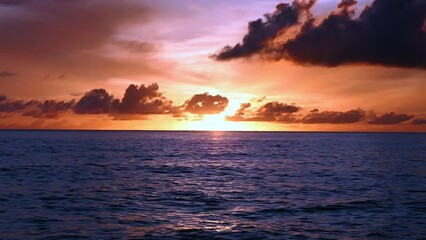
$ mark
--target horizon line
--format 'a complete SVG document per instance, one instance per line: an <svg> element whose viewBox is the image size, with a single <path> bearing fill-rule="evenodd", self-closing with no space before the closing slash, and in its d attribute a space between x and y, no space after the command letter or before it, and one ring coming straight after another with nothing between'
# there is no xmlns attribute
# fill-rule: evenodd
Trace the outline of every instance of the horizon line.
<svg viewBox="0 0 426 240"><path fill-rule="evenodd" d="M322 130L314 131L306 131L302 130L298 131L290 130L181 130L177 129L173 130L167 130L161 129L163 130L141 129L129 129L125 130L121 129L1 129L0 127L0 131L66 131L73 132L71 131L80 132L98 132L105 131L112 132L219 132L242 133L426 133L426 131L320 131Z"/></svg>

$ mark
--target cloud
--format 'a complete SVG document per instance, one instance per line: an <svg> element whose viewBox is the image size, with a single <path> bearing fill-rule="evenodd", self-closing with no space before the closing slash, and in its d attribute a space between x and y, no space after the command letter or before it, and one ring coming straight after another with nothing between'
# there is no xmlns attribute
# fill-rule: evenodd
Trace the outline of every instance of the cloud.
<svg viewBox="0 0 426 240"><path fill-rule="evenodd" d="M0 101L0 112L4 112L11 113L19 111L25 108L25 104L23 101L19 100L8 100L5 95L4 98L4 100Z"/></svg>
<svg viewBox="0 0 426 240"><path fill-rule="evenodd" d="M348 10L351 6L353 6L357 4L357 1L355 0L343 0L338 4L338 8L344 9Z"/></svg>
<svg viewBox="0 0 426 240"><path fill-rule="evenodd" d="M117 99L102 88L94 89L85 93L78 101L72 100L68 102L64 101L48 100L44 101L34 100L27 101L19 100L9 100L5 95L0 95L0 113L18 113L24 116L29 116L37 118L57 118L70 109L74 114L79 115L89 114L94 115L105 115L110 117L114 120L146 120L148 115L161 115L168 114L178 118L184 118L188 120L200 120L204 114L217 114L225 110L228 105L229 100L225 97L218 95L213 96L207 93L199 94L194 95L181 106L176 105L161 92L157 83L147 85L143 84L139 85L130 84L126 90L122 99ZM197 114L198 118L192 116L188 118L189 114Z"/></svg>
<svg viewBox="0 0 426 240"><path fill-rule="evenodd" d="M185 117L188 113L201 115L208 114L216 114L221 112L228 106L228 99L219 95L213 96L206 93L195 95L186 101L184 105L180 106L174 105L172 101L165 96L164 93L159 91L159 85L156 83L148 85L143 84L139 86L132 84L128 86L121 101L115 98L104 89L94 89L84 95L73 108L75 113L80 114L108 114L114 117L114 120L140 120L147 119L146 115L171 114L175 117Z"/></svg>
<svg viewBox="0 0 426 240"><path fill-rule="evenodd" d="M411 123L414 125L421 125L426 124L426 119L414 119Z"/></svg>
<svg viewBox="0 0 426 240"><path fill-rule="evenodd" d="M89 114L94 115L101 115L109 120L146 120L151 115L169 115L173 117L188 120L202 120L205 114L218 114L222 112L228 107L229 99L221 95L212 95L208 93L196 94L191 97L181 105L176 105L161 92L158 83L147 85L143 84L139 85L130 84L126 90L122 99L117 99L102 88L94 89L85 93L78 101L38 100L17 100L9 99L4 95L0 95L0 119L9 118L15 115L37 118L52 119ZM305 114L301 113L303 109L295 104L287 104L276 101L264 102L265 97L258 99L252 99L251 102L241 104L239 109L232 116L226 116L226 121L243 122L268 122L300 124L339 124L362 123L386 125L403 123L415 117L413 115L388 113L378 116L373 112L369 112L368 117L365 111L359 108L347 111L320 111L315 109ZM420 114L415 120L411 121L411 125L420 125L426 123Z"/></svg>
<svg viewBox="0 0 426 240"><path fill-rule="evenodd" d="M299 64L306 65L339 66L337 65L358 63L388 66L426 68L426 44L426 30L425 26L426 10L426 2L417 0L376 0L362 11L359 17L355 18L353 7L356 1L350 0L342 0L338 6L338 10L331 13L323 20L313 18L309 11L311 4L304 7L299 6L300 1L295 1L291 4L280 5L273 14L266 14L264 20L260 19L249 23L249 30L241 43L232 47L226 46L213 57L217 60L226 60L249 57L257 55L272 59L286 59ZM314 4L314 0L308 3ZM291 32L297 29L296 33Z"/></svg>
<svg viewBox="0 0 426 240"><path fill-rule="evenodd" d="M0 77L11 77L16 75L16 73L5 71L1 71L0 73Z"/></svg>
<svg viewBox="0 0 426 240"><path fill-rule="evenodd" d="M293 104L290 105L273 101L275 102L269 102L257 108L252 107L251 103L243 103L234 115L225 117L227 121L251 121L270 122L274 121L286 123L293 123L298 121L293 114L297 112L302 108Z"/></svg>
<svg viewBox="0 0 426 240"><path fill-rule="evenodd" d="M316 109L315 109L311 111L311 112L301 119L301 122L305 124L322 124L324 123L337 124L356 123L362 121L366 115L365 111L361 109L357 109L351 110L345 112L333 111L325 111L321 112Z"/></svg>
<svg viewBox="0 0 426 240"><path fill-rule="evenodd" d="M106 114L110 113L111 107L114 101L113 96L109 94L105 89L94 89L89 92L85 93L73 108L76 114Z"/></svg>
<svg viewBox="0 0 426 240"><path fill-rule="evenodd" d="M259 107L253 107L251 103L243 103L237 111L231 116L226 117L226 121L242 122L246 121L259 122L270 122L291 123L295 124L299 123L306 124L343 124L362 123L386 125L391 124L397 124L402 123L411 119L414 117L413 115L403 114L388 113L378 116L373 112L368 113L360 108L347 111L321 111L315 109L304 115L298 113L302 108L295 105L294 104L290 105L277 102L269 102ZM425 124L425 120L421 119L412 120L413 125Z"/></svg>
<svg viewBox="0 0 426 240"><path fill-rule="evenodd" d="M159 92L159 87L157 83L154 83L147 86L143 84L139 86L131 84L126 90L124 96L122 100L118 105L118 113L123 114L165 114L172 113L175 109L172 101L166 98L162 92Z"/></svg>
<svg viewBox="0 0 426 240"><path fill-rule="evenodd" d="M69 101L67 102L63 101L49 100L42 101L34 100L27 101L19 100L9 100L4 96L0 96L0 112L11 113L19 113L25 116L30 116L36 118L57 118L61 114L66 112L71 109L74 104L75 104L74 100Z"/></svg>
<svg viewBox="0 0 426 240"><path fill-rule="evenodd" d="M292 5L284 3L278 4L274 13L272 14L265 14L265 20L259 19L248 24L248 33L245 35L241 44L239 43L232 47L228 46L224 47L218 54L214 56L217 60L226 60L238 57L247 57L259 52L264 49L269 40L274 39L281 30L286 29L298 23L299 19L300 10L295 1Z"/></svg>
<svg viewBox="0 0 426 240"><path fill-rule="evenodd" d="M380 116L376 116L372 117L375 118L367 123L372 124L377 124L384 125L397 124L402 123L411 119L415 116L411 115L405 114L398 114L391 112L389 113L387 113Z"/></svg>
<svg viewBox="0 0 426 240"><path fill-rule="evenodd" d="M193 96L184 103L183 107L183 111L186 112L194 114L202 115L209 114L216 114L220 113L224 111L228 105L229 101L228 98L218 95L213 96L206 92L206 93L201 94L197 94Z"/></svg>
<svg viewBox="0 0 426 240"><path fill-rule="evenodd" d="M52 100L47 100L43 102L36 100L31 100L26 102L22 100L7 100L6 96L0 95L0 112L15 113L20 113L25 116L30 116L38 118L48 118L57 117L59 113L65 112L72 109L75 114L103 114L113 116L115 120L146 119L143 115L158 114L173 114L179 112L179 107L173 105L172 101L166 98L162 92L159 92L159 88L158 84L154 83L146 86L143 84L139 86L132 84L126 89L124 96L122 100L116 99L104 89L94 89L86 93L76 102L73 100L67 102Z"/></svg>
<svg viewBox="0 0 426 240"><path fill-rule="evenodd" d="M58 118L60 114L64 113L71 109L75 103L75 101L73 100L66 102L65 101L47 100L43 102L32 100L25 104L25 110L24 110L22 115L25 116L31 116L35 118Z"/></svg>

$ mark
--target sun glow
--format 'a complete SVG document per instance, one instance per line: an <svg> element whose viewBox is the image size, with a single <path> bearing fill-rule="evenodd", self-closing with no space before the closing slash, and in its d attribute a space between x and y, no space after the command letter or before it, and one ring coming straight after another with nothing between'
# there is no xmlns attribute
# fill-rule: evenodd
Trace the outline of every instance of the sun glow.
<svg viewBox="0 0 426 240"><path fill-rule="evenodd" d="M221 115L208 115L204 116L203 120L197 121L192 121L189 125L189 129L193 130L212 131L241 131L248 130L247 127L240 123L226 121L224 115L220 114Z"/></svg>
<svg viewBox="0 0 426 240"><path fill-rule="evenodd" d="M247 131L252 129L246 124L239 122L234 122L226 121L226 116L232 115L240 106L240 101L231 101L225 111L219 114L204 115L202 119L198 121L189 121L187 124L187 129L191 130L202 131Z"/></svg>

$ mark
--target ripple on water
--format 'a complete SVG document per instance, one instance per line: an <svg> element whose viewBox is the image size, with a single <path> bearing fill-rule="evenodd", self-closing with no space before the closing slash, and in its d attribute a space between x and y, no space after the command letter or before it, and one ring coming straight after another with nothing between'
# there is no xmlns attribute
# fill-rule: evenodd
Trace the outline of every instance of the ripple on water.
<svg viewBox="0 0 426 240"><path fill-rule="evenodd" d="M378 133L235 133L183 132L118 132L20 131L0 131L0 239L296 239L420 239L426 236L426 181L425 134L405 133L386 134Z"/></svg>

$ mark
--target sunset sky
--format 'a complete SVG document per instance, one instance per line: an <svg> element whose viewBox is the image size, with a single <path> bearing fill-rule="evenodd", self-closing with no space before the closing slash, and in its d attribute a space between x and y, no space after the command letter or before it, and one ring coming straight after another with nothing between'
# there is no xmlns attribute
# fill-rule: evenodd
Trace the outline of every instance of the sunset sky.
<svg viewBox="0 0 426 240"><path fill-rule="evenodd" d="M369 131L426 131L426 2L422 0L320 0L316 1L240 0L181 0L165 1L131 0L0 0L0 129L117 129L172 130Z"/></svg>

